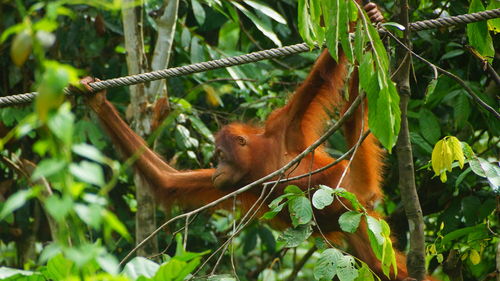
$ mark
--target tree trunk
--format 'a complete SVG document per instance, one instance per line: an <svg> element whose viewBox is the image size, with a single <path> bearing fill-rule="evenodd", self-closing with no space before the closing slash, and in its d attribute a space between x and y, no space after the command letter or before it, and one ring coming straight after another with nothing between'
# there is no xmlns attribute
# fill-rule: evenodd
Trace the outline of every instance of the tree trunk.
<svg viewBox="0 0 500 281"><path fill-rule="evenodd" d="M411 93L409 79L411 60L411 55L407 50L402 47L398 47L397 52L398 70L395 74L395 80L400 95L401 121L401 127L396 146L396 152L398 160L399 180L400 191L406 215L408 219L410 234L410 249L407 259L407 265L409 276L419 280L424 280L426 275L425 264L425 252L424 225L422 212L418 196L416 189L414 171L412 151L409 134L407 114L407 107ZM403 42L409 47L408 8L408 0L400 0L400 6L401 10L400 17L400 22L406 29Z"/></svg>
<svg viewBox="0 0 500 281"><path fill-rule="evenodd" d="M124 0L123 7L122 14L125 38L125 46L127 53L127 62L129 74L135 74L148 71L164 69L168 66L176 27L179 0L166 0L162 9L162 14L156 19L158 34L152 58L151 69L148 69L143 43L142 1L138 2L134 0ZM148 87L143 84L130 86L131 103L127 112L134 129L141 137L145 138L151 134L163 120L169 112L168 95L165 80L158 80L150 83ZM140 242L156 229L155 207L154 199L149 192L145 182L135 173L134 180L136 187L136 198L138 206L136 217L136 243ZM143 248L138 250L138 255L145 256L150 256L158 252L158 244L156 239L151 239Z"/></svg>
<svg viewBox="0 0 500 281"><path fill-rule="evenodd" d="M142 16L142 1L130 0L123 0L122 18L124 30L125 46L127 53L126 57L129 75L141 73L145 71L145 55L143 43ZM155 230L156 226L155 207L154 200L145 184L140 178L138 174L134 174L134 181L136 188L137 212L135 221L136 225L136 244L142 241L151 233ZM134 131L143 138L150 134L150 117L147 110L149 101L144 84L139 84L130 86L130 97L131 101L128 111ZM157 239L151 239L144 247L138 250L138 255L143 256L150 256L158 252L158 244Z"/></svg>

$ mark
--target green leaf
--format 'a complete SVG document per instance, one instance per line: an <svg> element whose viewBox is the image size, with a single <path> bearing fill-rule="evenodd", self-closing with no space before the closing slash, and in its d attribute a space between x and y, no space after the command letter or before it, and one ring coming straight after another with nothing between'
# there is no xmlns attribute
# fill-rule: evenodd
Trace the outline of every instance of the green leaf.
<svg viewBox="0 0 500 281"><path fill-rule="evenodd" d="M340 281L353 281L358 275L358 273L355 267L356 263L353 257L349 255L342 255L341 259L337 261L337 275Z"/></svg>
<svg viewBox="0 0 500 281"><path fill-rule="evenodd" d="M183 27L182 30L180 43L184 50L186 50L190 47L191 39L191 33L188 27Z"/></svg>
<svg viewBox="0 0 500 281"><path fill-rule="evenodd" d="M333 190L329 190L324 188L320 188L313 194L312 201L313 206L317 209L323 209L333 203Z"/></svg>
<svg viewBox="0 0 500 281"><path fill-rule="evenodd" d="M370 242L371 247L375 254L378 259L381 260L383 255L383 247L385 240L385 239L382 234L382 226L379 220L370 216L366 216L368 227L368 234Z"/></svg>
<svg viewBox="0 0 500 281"><path fill-rule="evenodd" d="M452 50L444 54L441 58L441 60L444 60L456 57L461 55L465 52L461 49L455 49L457 50Z"/></svg>
<svg viewBox="0 0 500 281"><path fill-rule="evenodd" d="M335 195L345 199L349 201L354 209L356 210L354 211L359 211L364 210L364 208L359 202L357 199L356 195L352 193L347 191L343 188L337 188L333 190Z"/></svg>
<svg viewBox="0 0 500 281"><path fill-rule="evenodd" d="M187 263L173 258L168 261L162 265L160 267L155 275L153 279L153 281L166 281L177 280L177 276L178 278L184 267L186 267Z"/></svg>
<svg viewBox="0 0 500 281"><path fill-rule="evenodd" d="M375 280L373 275L370 269L366 263L362 262L362 266L358 271L358 277L354 280L357 281L373 281Z"/></svg>
<svg viewBox="0 0 500 281"><path fill-rule="evenodd" d="M496 34L498 34L500 31L500 18L494 18L496 19L491 19L487 21L488 25L488 29ZM500 3L499 1L491 0L488 5L486 9L487 10L497 9L500 8ZM1 44L1 39L0 42Z"/></svg>
<svg viewBox="0 0 500 281"><path fill-rule="evenodd" d="M74 207L75 212L76 212L82 221L83 221L88 225L98 230L100 229L102 221L102 214L101 216L102 208L101 206L95 204L88 206L84 204L76 203Z"/></svg>
<svg viewBox="0 0 500 281"><path fill-rule="evenodd" d="M190 52L190 60L192 64L205 61L205 56L203 48L200 44L200 39L197 37L193 37L191 41Z"/></svg>
<svg viewBox="0 0 500 281"><path fill-rule="evenodd" d="M463 128L465 125L469 117L471 112L471 108L470 104L469 99L466 94L459 94L455 100L455 105L453 109L454 117L455 122L458 128Z"/></svg>
<svg viewBox="0 0 500 281"><path fill-rule="evenodd" d="M234 1L231 1L231 4L237 8L246 15L263 34L271 40L279 47L283 46L282 45L281 41L279 39L272 29L268 24L261 20L242 5Z"/></svg>
<svg viewBox="0 0 500 281"><path fill-rule="evenodd" d="M266 250L270 253L275 253L276 249L276 240L272 232L268 228L264 226L260 226L258 229L258 233L262 243L266 246Z"/></svg>
<svg viewBox="0 0 500 281"><path fill-rule="evenodd" d="M50 215L56 219L59 222L63 221L68 213L73 209L73 203L72 199L68 196L63 196L61 199L58 195L54 194L53 194L44 202L47 209Z"/></svg>
<svg viewBox="0 0 500 281"><path fill-rule="evenodd" d="M253 0L245 0L244 2L255 9L256 10L266 15L277 22L283 24L287 24L286 19L277 12L267 5L261 2Z"/></svg>
<svg viewBox="0 0 500 281"><path fill-rule="evenodd" d="M441 136L440 125L438 120L434 114L429 110L423 108L420 112L419 124L421 133L426 140L430 143L436 143L440 137Z"/></svg>
<svg viewBox="0 0 500 281"><path fill-rule="evenodd" d="M475 233L484 234L488 234L488 230L484 224L480 224L475 226L469 227L467 227L455 230L445 235L442 240L442 244L446 246L450 246L452 242L464 237L464 236L471 235Z"/></svg>
<svg viewBox="0 0 500 281"><path fill-rule="evenodd" d="M378 83L373 83L374 79L373 59L371 53L367 52L362 55L360 62L359 71L358 70L360 80L360 84L361 88L365 90L368 95L376 95L379 89L378 87ZM377 98L371 98L372 104ZM369 101L369 107L370 105L370 98Z"/></svg>
<svg viewBox="0 0 500 281"><path fill-rule="evenodd" d="M106 272L113 275L117 275L119 272L120 266L118 261L116 257L111 254L107 253L104 253L97 257L96 260L100 267Z"/></svg>
<svg viewBox="0 0 500 281"><path fill-rule="evenodd" d="M292 221L292 225L295 227L309 223L312 219L312 210L311 203L308 198L302 196L298 196L289 200L288 207Z"/></svg>
<svg viewBox="0 0 500 281"><path fill-rule="evenodd" d="M197 148L200 142L196 139L191 137L189 130L185 127L180 124L176 126L175 135L176 142L182 146L182 148L186 150L190 148Z"/></svg>
<svg viewBox="0 0 500 281"><path fill-rule="evenodd" d="M228 21L224 24L223 24L219 31L218 45L220 49L227 50L233 50L237 48L237 45L239 41L241 29L238 23L230 21Z"/></svg>
<svg viewBox="0 0 500 281"><path fill-rule="evenodd" d="M91 145L85 143L81 143L72 146L72 151L80 156L84 157L102 164L103 163L105 162L105 157L98 149Z"/></svg>
<svg viewBox="0 0 500 281"><path fill-rule="evenodd" d="M390 277L391 265L395 276L397 276L397 270L398 270L395 251L392 246L392 242L390 234L390 227L383 219L379 219L382 227L382 233L385 239L383 247L383 253L381 261L382 263L382 269L384 273L387 277Z"/></svg>
<svg viewBox="0 0 500 281"><path fill-rule="evenodd" d="M362 21L358 21L357 23L354 40L354 52L356 60L359 62L362 60L364 51L365 43L365 37L362 30L363 26L362 25ZM372 53L368 53L366 54L370 54ZM360 74L361 76L361 72L360 70Z"/></svg>
<svg viewBox="0 0 500 281"><path fill-rule="evenodd" d="M36 168L32 175L31 179L32 181L36 181L43 177L49 177L61 171L62 170L66 167L66 163L64 161L56 159L48 158L50 159L45 159L40 162L39 163L36 167Z"/></svg>
<svg viewBox="0 0 500 281"><path fill-rule="evenodd" d="M310 46L314 46L314 40L312 37L312 22L310 17L309 8L309 1L307 0L298 0L298 29L299 33L304 41ZM325 22L330 22L326 20L325 18ZM327 1L325 2L329 2L331 1Z"/></svg>
<svg viewBox="0 0 500 281"><path fill-rule="evenodd" d="M247 231L246 232L243 239L243 254L246 255L251 251L254 250L257 244L257 240L258 236L257 231L258 231L256 227L252 227Z"/></svg>
<svg viewBox="0 0 500 281"><path fill-rule="evenodd" d="M102 213L105 222L104 226L115 231L123 237L128 240L132 239L129 233L125 226L116 216L116 215L109 211L105 209L104 209Z"/></svg>
<svg viewBox="0 0 500 281"><path fill-rule="evenodd" d="M84 160L79 163L80 164L71 163L69 167L70 172L76 177L84 182L95 185L100 186L104 186L104 177L102 167L98 164Z"/></svg>
<svg viewBox="0 0 500 281"><path fill-rule="evenodd" d="M60 253L49 260L47 264L47 270L45 274L48 279L55 280L64 280L68 277L72 275L76 275L77 273L76 269L74 266L74 262L66 258Z"/></svg>
<svg viewBox="0 0 500 281"><path fill-rule="evenodd" d="M500 191L500 168L497 163L493 164L482 158L477 157L470 160L469 164L473 172L478 175L487 179L489 184L493 191L498 192Z"/></svg>
<svg viewBox="0 0 500 281"><path fill-rule="evenodd" d="M26 29L28 26L26 22L22 22L11 26L5 29L2 33L0 37L0 44L5 42L5 41L10 35L14 34L19 33Z"/></svg>
<svg viewBox="0 0 500 281"><path fill-rule="evenodd" d="M320 4L321 1L310 0L309 2L310 6L310 13L312 25L312 31L314 35L314 40L321 43L324 41L325 37L325 29L321 24L322 11Z"/></svg>
<svg viewBox="0 0 500 281"><path fill-rule="evenodd" d="M495 51L491 35L489 33L488 26L486 21L479 21L481 22L472 23L467 25L467 35L469 44L479 52L491 65ZM472 0L469 9L469 13L484 11L484 7L480 0Z"/></svg>
<svg viewBox="0 0 500 281"><path fill-rule="evenodd" d="M377 73L370 76L366 75L360 75L360 83L367 93L369 112L369 126L371 130L384 147L385 147L390 151L395 143L397 135L399 132L400 120L399 97L393 83L384 78L380 78L385 74L378 74L381 70L377 69ZM379 89L380 84L387 84L386 88ZM370 81L366 81L366 79L370 79ZM360 72L362 71L360 67Z"/></svg>
<svg viewBox="0 0 500 281"><path fill-rule="evenodd" d="M427 101L427 97L432 96L436 87L437 83L438 83L438 79L432 79L427 86L425 94L426 99Z"/></svg>
<svg viewBox="0 0 500 281"><path fill-rule="evenodd" d="M353 211L349 211L344 213L339 217L339 224L342 230L346 232L353 233L356 231L359 225L363 213L361 213Z"/></svg>
<svg viewBox="0 0 500 281"><path fill-rule="evenodd" d="M428 154L431 154L433 149L427 141L419 134L415 132L410 132L410 135L411 143L418 146L422 149Z"/></svg>
<svg viewBox="0 0 500 281"><path fill-rule="evenodd" d="M205 11L202 6L198 0L191 0L191 2L193 10L193 14L195 18L199 25L203 25L203 24L205 21L206 16Z"/></svg>
<svg viewBox="0 0 500 281"><path fill-rule="evenodd" d="M354 62L353 55L353 49L349 34L349 25L350 15L347 11L349 7L349 2L344 1L340 1L339 4L339 37L344 53L349 61L352 63Z"/></svg>
<svg viewBox="0 0 500 281"><path fill-rule="evenodd" d="M329 248L322 252L315 265L313 273L316 280L330 280L334 278L337 273L337 263L343 258L343 254L338 250L334 248Z"/></svg>
<svg viewBox="0 0 500 281"><path fill-rule="evenodd" d="M45 72L44 70L41 81L37 88L39 95L37 95L35 102L35 108L39 118L42 122L46 122L50 112L60 106L64 100L63 89L70 83L78 83L78 71L72 67L68 65L61 64L55 61L50 61L46 60L44 63ZM56 131L58 127L55 123L51 129L56 136L60 137L63 141L67 141L68 130L72 130L72 125L66 125L67 119L72 119L69 102L67 105L59 109L58 114L64 114L60 118L63 120L57 120L52 122L63 122L64 127L64 131L59 134Z"/></svg>
<svg viewBox="0 0 500 281"><path fill-rule="evenodd" d="M148 259L141 257L135 257L129 262L128 262L121 273L128 277L132 280L137 280L141 275L146 277L151 278L155 275L158 270L160 266L156 263Z"/></svg>
<svg viewBox="0 0 500 281"><path fill-rule="evenodd" d="M287 229L282 233L278 239L279 242L283 242L285 247L289 248L296 247L306 240L312 233L312 228L310 224L306 224L308 225L299 225L298 227L294 228L289 228Z"/></svg>
<svg viewBox="0 0 500 281"><path fill-rule="evenodd" d="M288 194L286 193L282 195L281 195L273 200L269 205L270 208L273 209L281 205L281 202L286 199L295 195L291 194Z"/></svg>
<svg viewBox="0 0 500 281"><path fill-rule="evenodd" d="M0 269L0 279L6 281L45 281L45 278L38 272L23 270L1 266Z"/></svg>
<svg viewBox="0 0 500 281"><path fill-rule="evenodd" d="M262 219L264 219L269 220L274 218L283 208L283 207L287 205L287 203L283 203L273 208L269 211L265 213L264 214L261 218Z"/></svg>
<svg viewBox="0 0 500 281"><path fill-rule="evenodd" d="M323 9L325 18L326 34L326 45L329 52L336 61L338 60L338 44L340 36L340 17L342 12L339 8L340 4L339 0L335 0L331 1L323 1Z"/></svg>
<svg viewBox="0 0 500 281"><path fill-rule="evenodd" d="M32 188L27 190L20 190L8 197L7 201L4 203L0 213L0 221L2 220L16 210L24 205L26 202L28 200L34 196Z"/></svg>
<svg viewBox="0 0 500 281"><path fill-rule="evenodd" d="M215 141L213 134L211 132L199 118L193 115L189 115L188 117L191 122L191 123L195 129L199 132L206 138L210 141L212 142L216 142Z"/></svg>
<svg viewBox="0 0 500 281"><path fill-rule="evenodd" d="M298 186L294 185L290 185L286 187L284 191L286 192L284 193L287 193L301 195L303 194L303 192Z"/></svg>

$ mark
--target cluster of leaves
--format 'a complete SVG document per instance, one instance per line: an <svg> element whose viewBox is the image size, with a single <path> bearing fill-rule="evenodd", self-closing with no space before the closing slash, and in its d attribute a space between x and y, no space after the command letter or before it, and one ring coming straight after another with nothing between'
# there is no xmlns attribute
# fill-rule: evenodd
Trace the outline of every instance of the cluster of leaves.
<svg viewBox="0 0 500 281"><path fill-rule="evenodd" d="M87 248L87 255L83 257L79 256L78 259L72 258L67 258L61 253L57 254L48 260L46 266L42 266L37 272L4 268L0 272L0 279L7 281L21 280L30 281L57 280L66 280L70 281L82 280L79 276L93 276L84 280L131 281L129 280L146 281L179 281L184 280L200 264L202 256L208 253L208 251L201 253L194 253L186 251L182 248L182 238L180 234L176 235L177 244L176 254L173 257L165 256L163 264L158 264L148 259L140 257L135 258L126 264L121 272L118 272L118 268L115 264L110 263L110 259L98 253L102 250L97 247ZM93 258L90 264L85 259ZM73 255L81 255L76 250ZM82 268L82 263L87 265ZM107 272L100 272L103 270Z"/></svg>
<svg viewBox="0 0 500 281"><path fill-rule="evenodd" d="M400 126L400 120L399 97L395 86L389 74L389 58L376 28L371 23L365 11L354 1L334 1L304 0L299 2L299 31L306 42L311 45L325 43L333 58L337 60L339 56L339 42L342 46L343 52L351 63L359 62L360 88L366 92L370 109L369 116L369 126L373 134L378 138L382 145L390 151L395 144ZM358 14L362 14L356 25L356 31L354 43L350 37L349 24L357 19ZM321 25L322 19L325 24Z"/></svg>
<svg viewBox="0 0 500 281"><path fill-rule="evenodd" d="M389 277L392 269L395 275L397 271L396 257L392 245L389 225L383 220L370 216L358 201L355 195L342 188L332 188L322 185L314 193L311 200L306 197L306 193L296 186L291 185L286 187L283 194L272 201L269 205L270 210L263 215L262 219L272 219L287 206L293 226L282 233L278 240L283 243L283 247L296 247L310 237L314 226L313 213L313 207L319 210L329 207L335 201L345 200L349 203L341 203L352 206L353 210L343 213L338 220L340 226L343 231L349 233L355 233L358 229L362 219L366 220L370 244L376 256L381 261L383 273ZM356 262L355 257L343 253L335 248L325 248L322 252L315 265L313 277L317 280L330 280L336 276L341 280L374 280L375 276L363 261ZM324 248L324 243L319 240L318 248Z"/></svg>

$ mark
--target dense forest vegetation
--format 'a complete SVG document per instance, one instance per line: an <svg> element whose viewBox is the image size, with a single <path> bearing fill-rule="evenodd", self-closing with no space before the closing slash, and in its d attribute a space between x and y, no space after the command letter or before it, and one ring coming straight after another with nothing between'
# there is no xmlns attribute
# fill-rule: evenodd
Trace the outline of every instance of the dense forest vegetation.
<svg viewBox="0 0 500 281"><path fill-rule="evenodd" d="M415 253L418 218L423 218L422 265L439 280L500 280L499 211L500 193L499 50L500 18L464 25L429 29L410 33L409 41L416 56L404 60L404 29L399 18L404 1L375 1L383 12L387 31L378 37L375 27L364 25L354 1L286 0L265 1L251 0L126 0L50 1L20 0L0 2L0 97L36 91L39 95L33 103L0 108L0 280L242 280L332 280L378 280L361 260L351 257L340 244L333 248L320 236L311 236L311 211L341 199L357 204L351 193L316 186L314 195L288 186L282 204L267 202L271 211L248 222L234 199L226 210L213 208L176 220L162 228L164 222L192 210L179 204L162 210L132 167L135 159L123 159L81 95L65 96L64 88L89 75L103 80L216 59L305 42L312 46L309 52L156 81L137 86L109 88L107 96L133 128L168 164L181 170L216 167L214 132L231 121L261 124L273 110L282 106L305 78L321 51L313 45L325 43L335 58L338 45L349 52L351 63L365 62L360 83L370 106L369 127L386 151L383 179L384 200L373 207L385 220L371 217L360 208L346 213L339 223L344 231L355 231L362 216L370 225L370 246L382 262L385 274L395 265L394 250ZM452 16L500 8L499 0L409 0L409 22ZM328 138L324 148L336 159L349 149L340 130ZM292 211L292 228L274 228L269 219L286 206ZM407 183L418 191L418 199L406 200L401 186ZM406 139L411 146L410 158L403 158L399 153ZM397 74L407 62L408 89ZM398 95L410 94L401 116ZM355 33L348 34L348 23L359 18ZM160 230L139 249L134 247L156 230ZM399 124L407 124L408 135L404 136ZM404 208L419 207L407 216ZM324 23L339 22L340 29Z"/></svg>

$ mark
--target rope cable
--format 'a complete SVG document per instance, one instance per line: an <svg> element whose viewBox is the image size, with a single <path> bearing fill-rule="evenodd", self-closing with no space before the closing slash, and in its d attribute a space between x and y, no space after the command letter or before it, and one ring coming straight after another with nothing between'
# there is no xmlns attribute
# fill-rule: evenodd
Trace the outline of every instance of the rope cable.
<svg viewBox="0 0 500 281"><path fill-rule="evenodd" d="M259 51L246 54L187 65L144 73L88 83L94 93L95 92L109 88L122 86L126 86L168 78L202 72L210 70L229 67L248 63L306 52L312 49L305 43L299 43L299 44ZM500 8L480 12L449 17L434 19L415 22L410 24L411 31L419 31L427 29L442 27L448 27L460 24L466 24L500 17ZM24 104L33 101L38 94L37 92L32 92L20 94L0 97L0 108L18 104ZM63 92L67 95L73 94L69 89L65 88Z"/></svg>

